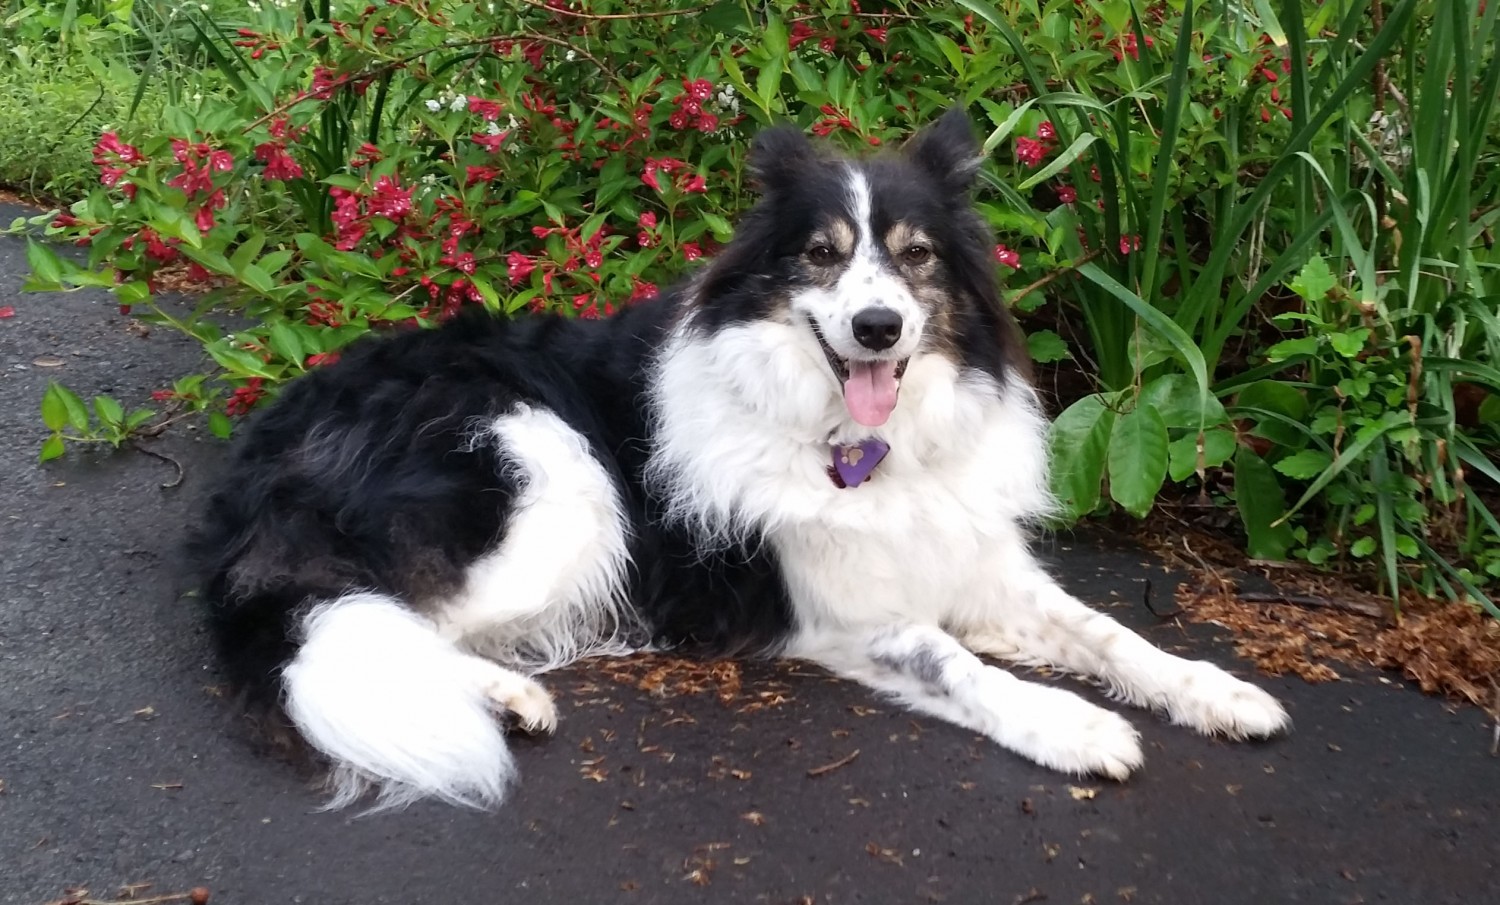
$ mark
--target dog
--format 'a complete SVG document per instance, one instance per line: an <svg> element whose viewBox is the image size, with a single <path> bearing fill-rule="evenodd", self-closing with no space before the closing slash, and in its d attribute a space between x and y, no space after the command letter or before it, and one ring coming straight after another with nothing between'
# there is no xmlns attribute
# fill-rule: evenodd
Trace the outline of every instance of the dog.
<svg viewBox="0 0 1500 905"><path fill-rule="evenodd" d="M650 650L808 660L1058 771L1124 779L1143 765L1140 738L1129 722L1067 690L1024 680L979 656L1092 676L1115 698L1204 733L1240 738L1273 736L1289 724L1275 698L1211 664L1174 657L1063 591L1028 552L1028 530L1048 514L1046 421L1028 377L1028 358L999 292L992 237L969 198L982 160L969 118L955 109L893 151L861 159L836 156L786 125L761 132L746 158L760 195L726 248L680 285L606 319L469 317L352 346L340 361L296 380L243 431L192 542L219 657L250 702L273 708L330 764L331 808L366 799L374 810L431 798L484 809L502 801L516 770L503 738L505 717L531 732L551 732L558 710L535 676L584 658Z"/></svg>

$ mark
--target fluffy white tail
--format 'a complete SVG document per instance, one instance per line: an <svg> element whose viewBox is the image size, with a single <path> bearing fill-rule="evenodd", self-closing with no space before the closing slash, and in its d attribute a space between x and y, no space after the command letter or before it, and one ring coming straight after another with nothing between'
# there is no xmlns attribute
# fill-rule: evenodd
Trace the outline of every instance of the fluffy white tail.
<svg viewBox="0 0 1500 905"><path fill-rule="evenodd" d="M362 592L317 605L303 618L301 649L283 671L286 711L306 739L333 761L331 809L350 804L372 787L378 792L372 811L400 807L429 796L460 805L487 809L499 803L515 770L494 709L513 697L540 694L544 700L532 704L551 714L551 701L535 682L466 652L439 636L433 624L391 597Z"/></svg>

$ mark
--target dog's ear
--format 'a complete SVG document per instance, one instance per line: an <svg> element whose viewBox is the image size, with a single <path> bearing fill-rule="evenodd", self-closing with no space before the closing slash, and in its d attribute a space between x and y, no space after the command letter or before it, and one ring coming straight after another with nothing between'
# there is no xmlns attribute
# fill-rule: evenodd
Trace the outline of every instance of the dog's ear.
<svg viewBox="0 0 1500 905"><path fill-rule="evenodd" d="M794 125L781 125L760 132L753 141L747 160L749 170L761 191L772 191L786 186L792 181L803 165L817 157L815 147L803 132Z"/></svg>
<svg viewBox="0 0 1500 905"><path fill-rule="evenodd" d="M961 107L953 107L934 123L926 127L908 141L903 149L909 161L935 178L946 188L955 193L966 193L971 187L983 161L982 148L975 135L970 119Z"/></svg>

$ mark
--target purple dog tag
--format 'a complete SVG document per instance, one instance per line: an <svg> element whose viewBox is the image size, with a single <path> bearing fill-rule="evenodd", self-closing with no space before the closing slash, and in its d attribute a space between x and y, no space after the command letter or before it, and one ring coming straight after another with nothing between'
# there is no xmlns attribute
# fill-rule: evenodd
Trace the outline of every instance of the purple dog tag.
<svg viewBox="0 0 1500 905"><path fill-rule="evenodd" d="M856 487L865 481L891 449L888 444L876 438L869 438L856 445L849 446L835 445L831 446L832 460L830 476L839 487L844 488Z"/></svg>

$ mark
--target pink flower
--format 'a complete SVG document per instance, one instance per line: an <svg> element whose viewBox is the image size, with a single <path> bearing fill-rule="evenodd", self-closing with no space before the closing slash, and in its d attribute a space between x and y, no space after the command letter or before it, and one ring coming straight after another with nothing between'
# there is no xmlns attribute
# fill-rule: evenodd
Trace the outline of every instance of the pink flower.
<svg viewBox="0 0 1500 905"><path fill-rule="evenodd" d="M655 229L658 224L656 214L652 211L647 211L642 213L638 219L638 225L645 229Z"/></svg>
<svg viewBox="0 0 1500 905"><path fill-rule="evenodd" d="M288 154L285 146L277 142L268 142L257 146L254 150L254 157L266 164L263 174L266 179L281 181L302 177L304 173L299 164Z"/></svg>
<svg viewBox="0 0 1500 905"><path fill-rule="evenodd" d="M1018 269L1020 265L1020 258L1019 253L1014 250L1008 248L1003 244L997 244L994 251L995 258L997 262L1012 269Z"/></svg>
<svg viewBox="0 0 1500 905"><path fill-rule="evenodd" d="M535 269L536 265L533 259L519 252L512 251L507 256L507 273L513 285L526 280Z"/></svg>
<svg viewBox="0 0 1500 905"><path fill-rule="evenodd" d="M499 102L474 96L468 96L468 108L474 113L481 116L484 120L493 122L497 120L502 111L502 106Z"/></svg>
<svg viewBox="0 0 1500 905"><path fill-rule="evenodd" d="M704 177L700 175L692 175L683 180L681 184L681 188L684 192L693 193L706 193L706 181Z"/></svg>
<svg viewBox="0 0 1500 905"><path fill-rule="evenodd" d="M719 118L713 114L705 113L699 116L697 123L698 130L704 133L711 133L717 129L719 124Z"/></svg>
<svg viewBox="0 0 1500 905"><path fill-rule="evenodd" d="M683 80L684 87L688 95L695 100L700 102L705 101L711 98L713 94L713 87L712 83L705 79L699 79L695 81L690 82Z"/></svg>
<svg viewBox="0 0 1500 905"><path fill-rule="evenodd" d="M1077 201L1077 193L1074 187L1067 185L1061 185L1057 187L1057 195L1060 202L1067 204L1071 204Z"/></svg>
<svg viewBox="0 0 1500 905"><path fill-rule="evenodd" d="M588 267L596 269L602 265L603 261L601 252L596 249L591 249L584 254L584 262Z"/></svg>
<svg viewBox="0 0 1500 905"><path fill-rule="evenodd" d="M686 242L681 244L681 251L684 259L689 262L699 259L703 256L703 252L701 248L697 243L690 242Z"/></svg>
<svg viewBox="0 0 1500 905"><path fill-rule="evenodd" d="M636 277L632 277L633 284L632 293L629 299L630 302L635 302L647 299L654 298L658 293L658 288L656 284L649 282L643 281Z"/></svg>
<svg viewBox="0 0 1500 905"><path fill-rule="evenodd" d="M1034 168L1039 165L1046 153L1046 147L1042 142L1024 136L1015 138L1015 158L1029 168Z"/></svg>
<svg viewBox="0 0 1500 905"><path fill-rule="evenodd" d="M412 196L414 189L410 188L403 190L393 176L382 176L375 183L369 205L369 215L380 216L393 221L402 219L412 211Z"/></svg>
<svg viewBox="0 0 1500 905"><path fill-rule="evenodd" d="M472 140L483 147L490 153L498 153L502 144L510 133L508 131L492 135L488 134L476 133L472 135Z"/></svg>
<svg viewBox="0 0 1500 905"><path fill-rule="evenodd" d="M887 39L888 29L884 27L873 27L864 29L864 33L868 35L879 43L884 44Z"/></svg>
<svg viewBox="0 0 1500 905"><path fill-rule="evenodd" d="M1127 255L1133 251L1139 251L1142 246L1142 241L1140 235L1134 236L1122 236L1119 245L1121 255Z"/></svg>
<svg viewBox="0 0 1500 905"><path fill-rule="evenodd" d="M1053 124L1049 121L1043 121L1038 126L1036 134L1038 139L1045 141L1050 141L1056 138L1056 133Z"/></svg>

